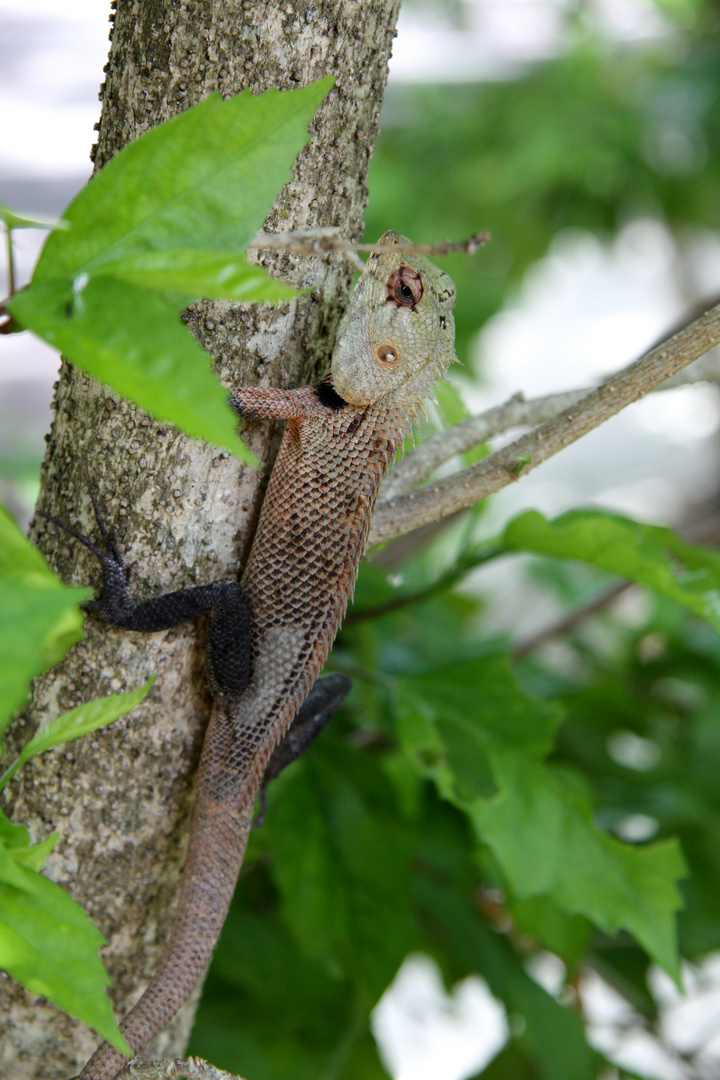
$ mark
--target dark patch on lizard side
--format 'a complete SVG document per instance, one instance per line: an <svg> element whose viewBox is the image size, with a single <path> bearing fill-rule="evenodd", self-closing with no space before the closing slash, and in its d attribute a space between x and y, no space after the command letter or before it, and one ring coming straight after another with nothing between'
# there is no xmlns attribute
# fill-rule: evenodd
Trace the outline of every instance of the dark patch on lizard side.
<svg viewBox="0 0 720 1080"><path fill-rule="evenodd" d="M318 399L324 406L334 411L338 411L345 407L347 403L337 392L331 382L323 380L322 382L315 384L313 388Z"/></svg>

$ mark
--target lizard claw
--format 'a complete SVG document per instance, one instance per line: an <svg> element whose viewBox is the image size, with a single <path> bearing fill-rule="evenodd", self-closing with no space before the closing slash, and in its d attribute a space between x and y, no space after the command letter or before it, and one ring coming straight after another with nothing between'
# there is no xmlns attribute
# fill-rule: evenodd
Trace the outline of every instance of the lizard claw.
<svg viewBox="0 0 720 1080"><path fill-rule="evenodd" d="M126 567L121 549L117 527L113 526L112 537L106 526L95 489L89 487L89 493L102 545L99 546L67 522L41 509L36 510L38 514L74 538L91 552L99 561L102 567L103 581L101 600L92 600L83 605L84 610L99 613L107 622L116 623L118 613L127 609L130 604Z"/></svg>

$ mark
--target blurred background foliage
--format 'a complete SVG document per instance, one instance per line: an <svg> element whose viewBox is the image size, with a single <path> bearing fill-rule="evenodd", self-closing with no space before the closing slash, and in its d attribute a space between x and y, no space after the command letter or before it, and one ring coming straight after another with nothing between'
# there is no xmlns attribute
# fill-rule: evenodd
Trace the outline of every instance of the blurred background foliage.
<svg viewBox="0 0 720 1080"><path fill-rule="evenodd" d="M591 4L568 6L566 31L572 43L565 54L524 71L520 77L494 82L449 84L390 84L379 137L370 172L370 202L365 218L368 236L380 235L389 224L411 236L459 238L480 227L492 231L492 243L474 260L452 255L446 263L463 300L456 313L459 358L466 361L469 338L506 302L531 264L546 254L556 233L568 228L587 229L607 239L633 218L650 215L661 219L679 233L690 225L716 229L720 220L720 64L718 60L718 5L713 3L662 5L669 22L667 39L619 45L592 32Z"/></svg>
<svg viewBox="0 0 720 1080"><path fill-rule="evenodd" d="M720 642L714 630L667 600L634 589L609 601L617 580L592 567L537 558L518 573L516 587L541 589L565 614L565 623L543 640L510 642L485 622L481 577L470 590L462 582L373 619L356 616L380 601L426 588L457 560L463 523L411 551L409 564L392 548L362 569L354 611L333 652L333 665L355 676L355 688L345 709L309 752L272 786L267 824L258 830L203 998L191 1050L258 1080L295 1076L365 1080L386 1075L373 1046L366 1018L410 952L433 956L448 987L473 974L484 979L506 1020L499 1047L480 1050L476 1067L434 1069L445 1080L473 1073L494 1080L586 1080L591 1077L711 1077L720 1069L720 996L711 976L712 953L720 948ZM473 260L453 256L444 264L458 284L457 332L459 358L470 361L472 336L506 303L561 230L583 228L607 240L638 216L662 220L682 243L688 229L720 226L720 4L703 0L647 1L664 28L662 34L619 43L597 27L598 4L561 4L564 45L552 59L517 67L495 82L390 85L371 173L366 235L373 238L390 226L421 240L464 237L477 228L491 229L493 243ZM607 934L545 895L515 896L491 846L479 841L467 815L429 779L443 764L428 757L414 770L402 745L403 686L442 683L454 663L512 656L516 685L507 689L509 711L528 695L561 711L547 772L603 830L635 846L679 836L688 868L678 929L687 987L713 999L702 1030L681 1023L683 1002L629 933ZM471 683L454 688L472 715L483 692ZM465 7L441 4L443 19L462 28ZM493 776L477 768L468 782L493 788ZM446 420L462 411L455 398L446 400ZM470 363L456 378L460 384L474 375ZM593 613L581 617L585 603L599 600Z"/></svg>

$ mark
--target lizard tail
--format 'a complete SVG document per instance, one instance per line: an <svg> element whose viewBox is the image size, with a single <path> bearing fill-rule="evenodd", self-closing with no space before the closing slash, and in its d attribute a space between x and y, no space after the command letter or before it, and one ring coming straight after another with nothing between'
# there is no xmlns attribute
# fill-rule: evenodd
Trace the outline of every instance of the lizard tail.
<svg viewBox="0 0 720 1080"><path fill-rule="evenodd" d="M206 735L198 775L196 801L189 848L180 888L178 904L169 939L158 969L145 992L119 1026L136 1054L165 1027L188 997L205 972L224 923L242 863L252 820L254 802L265 762L252 762L250 769L231 769L228 762L232 760L238 730L231 716L215 707ZM102 1043L76 1080L114 1080L130 1060L108 1043Z"/></svg>

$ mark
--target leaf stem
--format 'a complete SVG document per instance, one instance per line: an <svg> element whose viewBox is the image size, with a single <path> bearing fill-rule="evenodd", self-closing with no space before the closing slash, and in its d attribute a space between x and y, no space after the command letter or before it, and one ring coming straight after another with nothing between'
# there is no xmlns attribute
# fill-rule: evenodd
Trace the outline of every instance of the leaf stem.
<svg viewBox="0 0 720 1080"><path fill-rule="evenodd" d="M8 266L8 298L12 297L15 292L16 276L15 272L14 253L12 234L12 228L6 223L5 227L6 235L7 254Z"/></svg>

